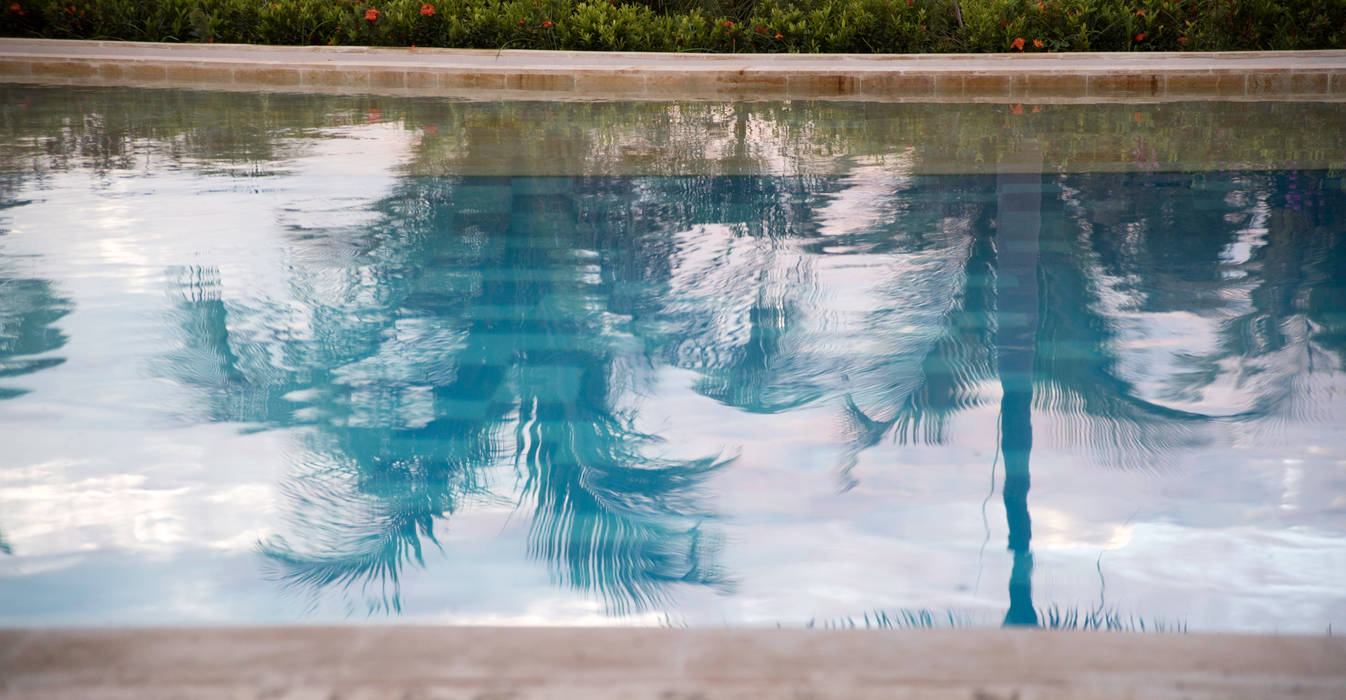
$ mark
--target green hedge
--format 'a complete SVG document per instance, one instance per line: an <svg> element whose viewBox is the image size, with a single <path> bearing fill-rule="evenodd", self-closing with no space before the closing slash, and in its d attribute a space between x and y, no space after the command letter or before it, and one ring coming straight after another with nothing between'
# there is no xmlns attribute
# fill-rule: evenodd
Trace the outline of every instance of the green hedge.
<svg viewBox="0 0 1346 700"><path fill-rule="evenodd" d="M156 41L593 50L751 52L1016 52L1150 50L1257 50L1346 48L1346 0L903 0L84 0L0 0L0 36Z"/></svg>

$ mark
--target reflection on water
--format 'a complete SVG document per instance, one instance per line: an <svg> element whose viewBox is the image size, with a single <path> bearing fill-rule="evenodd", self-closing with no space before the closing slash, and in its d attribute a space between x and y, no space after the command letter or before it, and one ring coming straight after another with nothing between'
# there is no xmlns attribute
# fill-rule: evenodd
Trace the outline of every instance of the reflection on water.
<svg viewBox="0 0 1346 700"><path fill-rule="evenodd" d="M1047 185L1041 175L1008 172L993 180L944 177L907 180L895 194L909 206L840 236L827 236L808 213L844 191L846 182L824 178L537 179L406 179L377 208L380 220L353 233L351 259L292 280L310 323L301 333L271 331L231 339L229 326L276 329L276 307L225 309L210 271L182 272L181 350L171 363L173 378L202 389L205 418L278 427L311 426L310 459L285 485L297 528L261 545L283 581L306 586L380 585L379 604L397 606L398 572L435 540L433 519L449 517L463 498L485 487L478 472L507 458L524 480L520 497L532 507L528 554L549 563L557 581L601 595L614 614L660 605L673 582L729 588L730 579L715 560L716 514L698 494L707 475L729 464L718 458L668 459L650 450L660 439L634 427L640 406L656 398L653 375L661 365L691 369L693 391L742 411L780 414L811 403L835 403L860 427L842 467L852 480L857 451L890 436L915 441L957 440L947 427L952 417L999 385L999 441L1012 568L1006 624L1034 624L1029 491L1034 409L1063 416L1063 436L1101 464L1155 469L1181 449L1194 449L1234 426L1330 410L1315 402L1313 373L1338 371L1340 319L1310 317L1333 307L1273 308L1304 319L1260 322L1274 336L1234 347L1185 348L1182 328L1162 354L1129 347L1122 332L1155 333L1135 316L1184 314L1218 322L1255 313L1259 289L1303 284L1302 277L1266 279L1269 245L1245 262L1222 258L1254 213L1244 211L1201 233L1178 233L1171 224L1190 220L1170 208L1229 210L1225 188L1190 189L1190 176L1072 176ZM1126 248L1149 252L1133 232L1225 240L1207 245L1206 273L1186 254L1178 264L1140 264ZM1305 365L1274 364L1277 382L1243 378L1244 367L1283 349L1285 329L1304 327ZM1067 220L1085 191L1099 201L1132 201L1126 218L1108 227ZM1144 274L1205 282L1219 289L1154 300ZM1289 184L1321 173L1226 177L1273 199ZM1128 291L1105 285L1088 265L1098 257L1132 268ZM1219 383L1233 384L1239 410L1190 411ZM1319 268L1342 264L1340 232L1317 235ZM824 282L840 268L858 297L842 298ZM1173 190L1171 197L1144 203L1155 186ZM1198 383L1187 368L1201 364L1214 368ZM897 412L875 419L877 397ZM1125 357L1133 351L1152 355L1143 365ZM776 220L756 212L795 211Z"/></svg>
<svg viewBox="0 0 1346 700"><path fill-rule="evenodd" d="M443 619L566 621L542 606L551 593L526 581L532 566L608 619L781 623L900 609L961 624L1065 625L1061 605L1097 622L1125 613L1223 628L1281 628L1259 600L1300 609L1287 624L1307 630L1342 613L1346 536L1339 465L1346 327L1346 193L1340 173L1318 170L1078 173L1053 169L1047 139L995 145L997 170L971 175L928 175L919 151L827 161L827 168L755 166L737 174L531 177L361 174L346 150L306 162L304 149L367 146L370 160L398 138L378 125L316 134L290 123L280 140L245 129L116 146L90 164L63 152L15 186L27 200L0 212L0 397L19 449L0 463L0 494L21 505L0 520L17 554L0 573L0 618L22 620L26 604L59 621L63 605L36 593L44 581L73 586L62 570L98 571L101 552L142 563L141 544L236 563L242 550L257 569L236 586L298 596L242 616L278 616L383 613ZM132 507L133 544L84 542L102 510L62 516L56 499L90 491L198 499L249 524L208 538L206 520L127 506L129 496L97 501L108 513ZM1174 588L1188 547L1220 547L1237 582L1216 590ZM239 219L216 232L172 229L184 197ZM986 472L999 469L1003 514L985 521L984 537L1007 542L1008 556L981 555ZM51 440L83 429L134 436L97 454ZM408 146L417 173L446 157L439 131ZM158 164L151 181L117 178L139 147ZM261 474L225 490L219 463ZM1008 595L967 586L987 566ZM460 105L464 133L495 134ZM1284 593L1247 587L1258 579L1288 582ZM171 622L203 616L179 606ZM145 557L141 575L165 578Z"/></svg>
<svg viewBox="0 0 1346 700"><path fill-rule="evenodd" d="M181 348L168 367L174 377L203 391L204 418L278 427L311 426L312 462L286 484L298 527L292 535L264 541L262 549L286 582L316 586L378 583L378 604L396 607L399 570L409 561L422 561L422 542L435 543L433 519L450 516L464 496L481 489L479 471L508 458L523 480L522 497L534 504L528 552L550 564L558 581L601 595L614 612L643 608L659 600L667 582L725 586L713 559L713 539L700 529L708 514L694 494L705 475L723 464L715 458L668 459L646 454L657 438L634 429L636 405L623 405L624 395L648 382L649 360L632 318L655 299L640 288L661 282L659 247L624 223L604 224L612 210L579 211L582 203L599 196L616 206L634 192L623 183L590 183L541 179L461 180L415 178L402 183L392 197L377 205L381 220L352 234L352 259L293 278L307 323L302 332L277 331L275 306L226 308L219 298L217 274L193 269L182 274ZM230 326L262 331L231 338Z"/></svg>
<svg viewBox="0 0 1346 700"><path fill-rule="evenodd" d="M66 343L66 337L53 324L70 311L70 302L54 293L51 282L43 279L19 278L0 275L0 378L20 377L61 364L64 358L52 354ZM0 399L15 398L27 392L25 388L0 385Z"/></svg>

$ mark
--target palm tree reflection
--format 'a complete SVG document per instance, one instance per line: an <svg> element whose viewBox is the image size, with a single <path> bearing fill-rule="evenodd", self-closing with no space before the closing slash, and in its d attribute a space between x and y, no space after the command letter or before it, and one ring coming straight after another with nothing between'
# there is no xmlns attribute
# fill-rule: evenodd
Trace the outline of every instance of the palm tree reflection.
<svg viewBox="0 0 1346 700"><path fill-rule="evenodd" d="M1005 624L1038 624L1031 597L1031 520L1027 506L1034 411L1045 413L1056 430L1047 437L1066 445L1082 444L1096 462L1122 467L1152 469L1238 425L1260 430L1288 419L1331 420L1331 387L1338 381L1346 348L1342 346L1341 291L1331 275L1346 268L1344 232L1332 226L1326 199L1341 197L1323 173L1233 175L1206 180L1183 174L1073 175L1043 181L1039 158L1029 149L1016 156L998 178L995 238L979 225L943 333L926 356L915 388L899 373L891 419L879 419L883 405L865 407L847 395L844 406L853 434L841 469L849 476L863 450L890 436L898 441L944 442L949 418L981 402L981 385L998 373L1001 392L998 447L1006 466L1003 488L1013 565ZM1162 189L1227 188L1216 192L1164 197L1153 192ZM1210 324L1215 342L1190 348L1202 329L1194 324ZM994 286L985 285L987 265L994 267ZM1189 327L1169 330L1179 320Z"/></svg>
<svg viewBox="0 0 1346 700"><path fill-rule="evenodd" d="M10 276L0 274L0 379L26 375L62 364L65 359L48 355L68 342L65 335L54 323L72 311L73 304L56 293L48 280ZM0 386L0 400L12 398L25 394L28 390L18 387Z"/></svg>
<svg viewBox="0 0 1346 700"><path fill-rule="evenodd" d="M864 451L884 439L940 443L950 438L955 417L1000 395L999 440L1013 566L1005 624L1038 624L1031 596L1030 458L1035 439L1082 445L1102 464L1146 469L1230 425L1312 413L1318 372L1339 370L1343 351L1340 289L1328 283L1345 268L1342 234L1312 210L1279 213L1264 203L1285 195L1287 184L1260 175L1221 181L1240 195L1145 199L1146 186L1193 187L1181 175L1041 175L1041 157L1028 148L998 177L732 178L410 178L377 207L381 222L364 230L299 237L293 304L223 300L215 272L195 269L182 274L183 347L172 359L175 377L204 391L206 418L305 429L307 454L288 484L294 527L261 547L281 579L308 588L373 586L372 604L396 609L399 572L436 541L438 522L475 500L492 498L491 469L514 466L532 512L527 552L548 562L556 581L599 597L613 614L658 607L675 585L729 586L716 561L714 517L699 490L723 460L662 458L635 420L661 363L692 370L694 391L743 412L776 413L836 400L852 429L842 462L847 485ZM1213 320L1217 343L1170 352L1146 341L1170 318ZM1179 262L1158 255L1146 229L1170 231L1184 220L1202 221ZM1238 405L1217 406L1207 398L1234 373ZM1035 411L1058 432L1033 431ZM1258 382L1257 372L1291 381ZM1233 215L1262 216L1257 227Z"/></svg>
<svg viewBox="0 0 1346 700"><path fill-rule="evenodd" d="M702 480L724 462L713 458L685 460L647 457L646 448L659 438L636 431L629 391L647 381L648 360L625 319L642 313L642 296L658 279L660 261L625 221L604 221L605 212L579 211L579 201L600 201L625 184L551 179L426 179L407 179L398 193L378 205L384 222L355 235L349 259L298 272L294 287L309 315L298 328L278 332L286 308L225 304L211 273L187 272L180 324L186 332L182 350L171 359L177 377L206 391L209 418L278 427L307 426L306 457L286 487L293 507L291 534L264 541L261 549L284 581L311 589L358 588L374 608L399 609L398 578L405 564L422 559L422 541L435 542L435 523L472 499L487 497L486 475L492 467L515 463L534 508L529 553L550 563L558 581L599 596L613 613L641 610L663 597L671 583L711 586L729 585L714 563L715 539L702 526L712 514L699 507L695 494ZM333 240L317 240L316 249L331 250Z"/></svg>
<svg viewBox="0 0 1346 700"><path fill-rule="evenodd" d="M1038 257L1042 220L1042 161L1040 152L1031 144L1004 165L997 179L998 195L996 293L997 300L996 357L1002 392L1000 411L1000 449L1005 469L1003 496L1009 528L1009 548L1014 558L1009 587L1010 606L1004 621L1006 625L1037 625L1037 616L1032 602L1031 585L1033 562L1031 548L1031 522L1027 501L1030 484L1030 457L1033 443L1032 424L1033 380L1039 321Z"/></svg>

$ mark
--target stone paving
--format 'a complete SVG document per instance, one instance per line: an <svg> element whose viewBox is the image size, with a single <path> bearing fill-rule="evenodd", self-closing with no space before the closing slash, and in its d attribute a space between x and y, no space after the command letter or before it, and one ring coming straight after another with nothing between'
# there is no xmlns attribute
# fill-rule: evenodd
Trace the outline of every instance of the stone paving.
<svg viewBox="0 0 1346 700"><path fill-rule="evenodd" d="M290 47L17 39L0 39L0 81L148 87L207 87L211 89L433 95L490 99L836 99L878 101L1019 101L1060 102L1219 100L1346 100L1346 51L1277 52L946 55L816 55L612 53L327 47Z"/></svg>
<svg viewBox="0 0 1346 700"><path fill-rule="evenodd" d="M801 630L356 627L0 631L0 698L376 698L703 698L1021 698L1346 698L1346 641L1338 637L1219 636L1017 630Z"/></svg>

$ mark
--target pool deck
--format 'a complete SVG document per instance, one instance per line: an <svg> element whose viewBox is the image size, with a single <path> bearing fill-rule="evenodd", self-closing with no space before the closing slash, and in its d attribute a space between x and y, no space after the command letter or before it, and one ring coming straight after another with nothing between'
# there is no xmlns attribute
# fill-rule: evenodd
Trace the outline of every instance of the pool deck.
<svg viewBox="0 0 1346 700"><path fill-rule="evenodd" d="M1151 635L1127 633L1027 630L798 630L404 627L293 627L114 630L0 630L0 698L372 698L659 699L782 698L977 698L1346 698L1346 639L1327 636Z"/></svg>
<svg viewBox="0 0 1346 700"><path fill-rule="evenodd" d="M445 96L473 99L621 100L697 100L812 99L943 102L1110 102L1212 100L1287 100L1346 101L1346 50L1283 52L930 55L683 54L362 48L358 47L287 47L208 44L171 44L2 38L0 42L0 82L224 89L228 90Z"/></svg>

